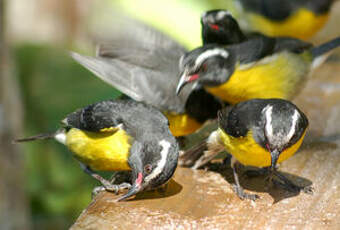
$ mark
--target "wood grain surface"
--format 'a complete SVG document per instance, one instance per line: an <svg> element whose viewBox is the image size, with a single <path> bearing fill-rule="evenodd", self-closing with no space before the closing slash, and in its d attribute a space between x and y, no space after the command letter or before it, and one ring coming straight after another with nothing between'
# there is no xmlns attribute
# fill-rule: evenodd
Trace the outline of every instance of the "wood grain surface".
<svg viewBox="0 0 340 230"><path fill-rule="evenodd" d="M80 229L219 229L340 229L340 66L340 56L338 51L331 59L313 74L302 92L294 101L308 116L310 123L309 129L303 145L297 154L281 164L280 171L285 173L297 184L308 184L312 183L315 190L313 195L295 194L270 186L265 182L264 177L253 178L241 177L241 183L247 191L258 194L261 198L255 202L240 200L233 192L230 185L233 181L231 168L218 161L212 164L205 170L193 170L185 168L178 168L165 193L153 192L146 192L127 202L115 202L116 195L106 192L99 194L80 216L72 227L73 230Z"/></svg>

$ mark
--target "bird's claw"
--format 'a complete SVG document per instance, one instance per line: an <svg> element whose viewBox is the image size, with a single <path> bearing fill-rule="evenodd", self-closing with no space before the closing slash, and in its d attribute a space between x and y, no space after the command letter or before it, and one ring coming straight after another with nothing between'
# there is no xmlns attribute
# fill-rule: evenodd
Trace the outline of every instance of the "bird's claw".
<svg viewBox="0 0 340 230"><path fill-rule="evenodd" d="M239 198L243 200L246 199L254 201L259 198L259 196L255 194L251 194L244 192L243 188L238 186L234 184L233 187L234 192L238 195Z"/></svg>
<svg viewBox="0 0 340 230"><path fill-rule="evenodd" d="M114 184L106 183L101 186L98 186L93 189L92 193L92 197L94 197L101 192L104 191L115 192L113 193L118 194L123 190L128 189L132 186L131 185L130 183L122 183L118 185Z"/></svg>

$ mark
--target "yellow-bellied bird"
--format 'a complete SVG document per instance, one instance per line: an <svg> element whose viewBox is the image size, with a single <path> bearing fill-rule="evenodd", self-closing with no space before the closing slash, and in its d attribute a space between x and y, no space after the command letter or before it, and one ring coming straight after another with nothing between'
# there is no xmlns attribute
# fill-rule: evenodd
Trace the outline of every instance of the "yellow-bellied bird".
<svg viewBox="0 0 340 230"><path fill-rule="evenodd" d="M231 11L232 13L240 23L241 27L244 31L256 31L271 36L288 36L303 39L308 39L321 29L326 23L329 17L330 10L334 0L228 0L226 3L225 8Z"/></svg>
<svg viewBox="0 0 340 230"><path fill-rule="evenodd" d="M258 36L243 42L225 47L214 44L209 44L193 50L184 55L180 60L180 73L181 77L177 89L178 94L184 85L194 81L196 86L202 85L210 93L226 102L233 104L243 101L255 98L273 98L292 99L304 85L311 70L319 66L326 57L329 51L340 45L340 37L334 39L319 46L314 47L310 44L297 39L280 37L274 38L263 36Z"/></svg>
<svg viewBox="0 0 340 230"><path fill-rule="evenodd" d="M47 139L54 138L59 142L67 146L74 156L80 163L84 171L96 179L100 181L103 186L106 190L118 192L120 189L129 188L128 192L118 200L124 200L142 191L156 188L166 183L172 176L177 166L179 148L177 142L170 132L168 125L168 121L164 115L152 106L147 105L129 100L108 100L93 104L78 110L70 114L62 121L63 127L51 134L42 134L27 138L17 140L17 142L31 141L41 139ZM129 170L132 174L132 186L129 182L118 185L114 185L91 170L108 171L120 171Z"/></svg>
<svg viewBox="0 0 340 230"><path fill-rule="evenodd" d="M202 162L211 159L221 151L225 150L232 155L231 165L233 169L235 184L234 190L241 199L257 199L257 195L245 193L240 185L237 172L237 163L248 166L263 167L270 167L271 171L270 178L286 189L296 191L302 190L307 193L311 193L313 189L309 186L303 187L294 184L276 170L276 164L282 162L290 157L298 150L302 143L305 136L308 124L308 120L304 113L299 110L295 105L285 100L279 99L254 99L239 103L231 108L222 109L218 114L218 121L219 125L218 129L211 134L205 143L207 150L202 158L196 162L195 168L200 167Z"/></svg>

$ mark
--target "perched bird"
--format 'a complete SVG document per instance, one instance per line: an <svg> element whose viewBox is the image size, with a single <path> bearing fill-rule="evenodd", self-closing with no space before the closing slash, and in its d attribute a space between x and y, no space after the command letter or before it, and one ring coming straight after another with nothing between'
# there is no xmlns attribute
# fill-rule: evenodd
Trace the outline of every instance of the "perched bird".
<svg viewBox="0 0 340 230"><path fill-rule="evenodd" d="M271 36L288 36L303 39L307 39L311 37L325 25L329 17L330 10L334 0L255 0L228 0L224 7L232 13L240 23L242 30L259 32Z"/></svg>
<svg viewBox="0 0 340 230"><path fill-rule="evenodd" d="M315 67L319 66L326 57L328 52L340 45L340 37L334 39L317 47L312 47L311 45L300 40L289 38L272 38L264 36L258 36L244 42L225 47L214 44L209 44L193 50L181 57L180 62L180 73L181 77L177 87L177 93L181 92L183 86L191 82L195 82L195 85L203 85L208 92L231 104L235 104L239 102L255 98L273 98L292 99L299 91L307 80L308 75Z"/></svg>
<svg viewBox="0 0 340 230"><path fill-rule="evenodd" d="M181 56L188 51L181 46L181 45L156 30L136 22L126 23L128 24L119 29L112 36L112 40L106 44L105 43L98 46L97 57L92 57L81 55L76 53L72 53L72 57L78 62L97 76L120 91L124 94L137 101L141 101L154 106L163 112L169 120L171 133L176 137L185 136L194 132L200 128L207 119L215 119L217 115L217 111L221 108L221 102L201 88L193 90L189 87L184 88L182 95L176 96L176 88L179 80L178 71L178 63Z"/></svg>
<svg viewBox="0 0 340 230"><path fill-rule="evenodd" d="M67 146L74 156L80 163L83 170L101 183L106 190L117 192L121 189L129 188L128 192L124 195L120 197L118 201L126 199L142 191L156 188L166 183L172 176L177 166L179 148L176 140L170 132L168 125L168 121L164 115L153 107L130 100L108 100L93 104L78 110L70 114L62 121L63 127L51 134L42 134L27 138L15 140L20 142L54 138L59 142ZM122 171L129 170L132 174L132 185L128 183L124 183L119 185L114 185L91 170L108 171Z"/></svg>
<svg viewBox="0 0 340 230"><path fill-rule="evenodd" d="M276 164L280 163L293 155L299 148L302 143L305 136L308 124L308 120L304 113L299 110L295 105L288 101L280 99L253 99L236 104L231 108L225 108L218 112L218 129L210 134L205 144L206 151L203 158L196 162L195 168L200 167L201 163L216 156L219 152L225 150L232 155L231 165L233 170L235 185L235 191L241 199L256 199L257 195L245 193L240 185L237 172L237 163L247 166L264 167L270 167L271 179L277 178L276 182L280 185L289 190L298 191L302 190L308 193L311 192L311 187L301 187L291 182L285 177L276 171Z"/></svg>

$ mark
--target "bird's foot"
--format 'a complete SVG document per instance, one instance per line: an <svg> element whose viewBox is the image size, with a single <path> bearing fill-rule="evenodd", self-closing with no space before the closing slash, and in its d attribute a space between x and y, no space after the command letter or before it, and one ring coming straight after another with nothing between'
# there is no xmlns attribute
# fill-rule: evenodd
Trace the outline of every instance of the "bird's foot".
<svg viewBox="0 0 340 230"><path fill-rule="evenodd" d="M104 191L115 192L113 193L117 194L123 190L128 189L132 186L131 185L130 183L122 183L118 185L116 184L115 184L106 183L101 186L98 186L93 189L92 193L92 197L94 197L101 192Z"/></svg>
<svg viewBox="0 0 340 230"><path fill-rule="evenodd" d="M255 194L251 194L244 192L243 188L238 186L234 184L233 187L234 192L237 194L240 199L245 200L243 199L248 199L254 201L259 198L259 196Z"/></svg>

